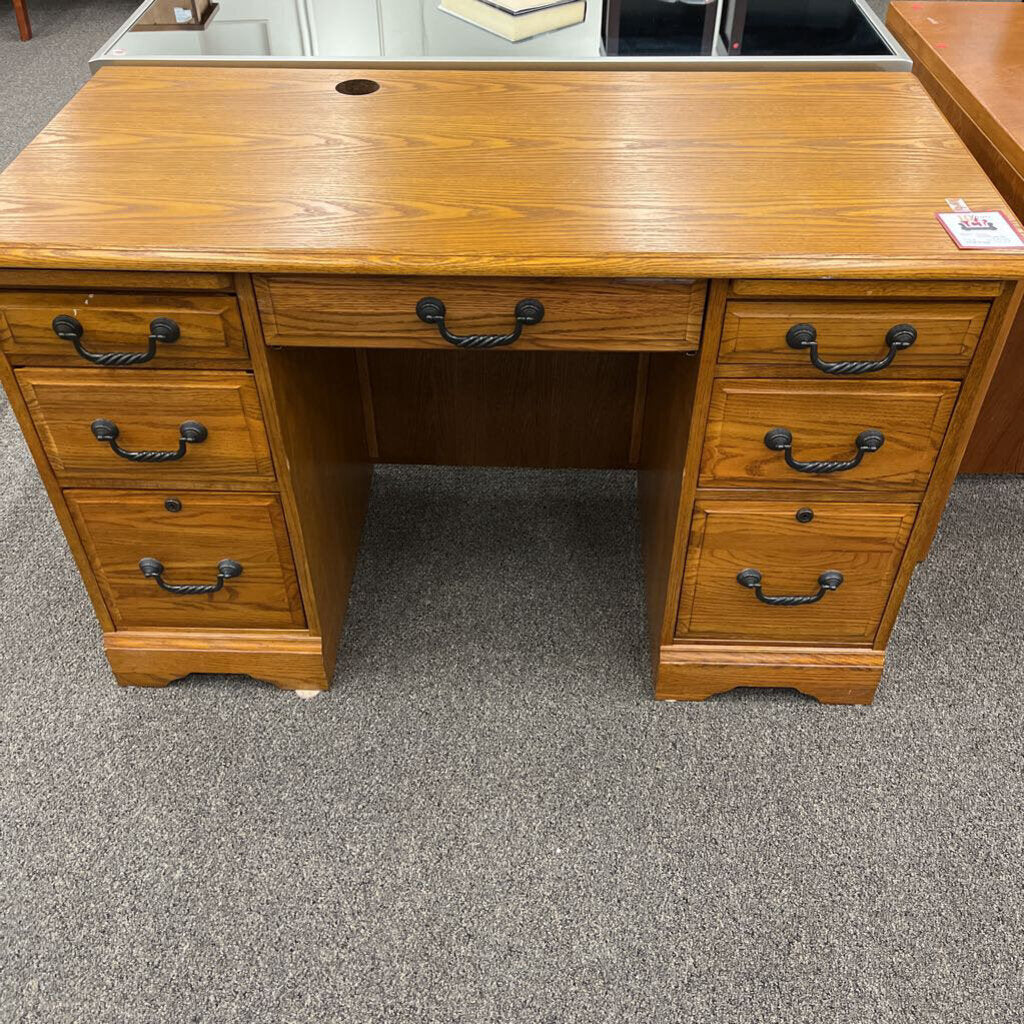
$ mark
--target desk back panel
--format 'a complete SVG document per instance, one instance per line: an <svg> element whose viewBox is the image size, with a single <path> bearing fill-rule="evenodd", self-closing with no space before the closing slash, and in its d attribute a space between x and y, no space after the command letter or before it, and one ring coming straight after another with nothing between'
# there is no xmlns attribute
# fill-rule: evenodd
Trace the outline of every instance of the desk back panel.
<svg viewBox="0 0 1024 1024"><path fill-rule="evenodd" d="M541 468L627 468L630 464L637 418L642 410L647 356L632 353L409 350L376 350L365 353L367 373L362 385L376 443L376 460L382 462L476 466L519 466Z"/></svg>

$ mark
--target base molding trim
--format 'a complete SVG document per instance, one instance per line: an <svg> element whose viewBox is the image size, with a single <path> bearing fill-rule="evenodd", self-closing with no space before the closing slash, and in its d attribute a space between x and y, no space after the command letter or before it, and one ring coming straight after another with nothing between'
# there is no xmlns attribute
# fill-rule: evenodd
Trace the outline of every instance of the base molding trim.
<svg viewBox="0 0 1024 1024"><path fill-rule="evenodd" d="M104 649L118 683L127 686L163 686L193 673L245 674L289 690L327 690L331 682L325 667L321 638L304 631L154 631L133 630L104 633Z"/></svg>
<svg viewBox="0 0 1024 1024"><path fill-rule="evenodd" d="M656 699L699 701L740 686L793 688L828 704L871 704L880 679L884 663L884 652L866 648L780 647L748 645L693 644L662 646L656 672L655 695Z"/></svg>

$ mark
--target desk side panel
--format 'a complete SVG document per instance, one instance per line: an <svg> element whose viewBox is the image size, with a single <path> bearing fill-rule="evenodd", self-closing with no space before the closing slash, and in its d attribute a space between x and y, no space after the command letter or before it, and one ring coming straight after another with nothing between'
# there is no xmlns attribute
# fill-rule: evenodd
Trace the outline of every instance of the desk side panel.
<svg viewBox="0 0 1024 1024"><path fill-rule="evenodd" d="M251 280L246 274L237 276L238 293L273 454L278 470L280 490L311 634L321 637L326 673L330 680L341 635L369 494L371 467L356 352L338 349L275 350L265 345Z"/></svg>

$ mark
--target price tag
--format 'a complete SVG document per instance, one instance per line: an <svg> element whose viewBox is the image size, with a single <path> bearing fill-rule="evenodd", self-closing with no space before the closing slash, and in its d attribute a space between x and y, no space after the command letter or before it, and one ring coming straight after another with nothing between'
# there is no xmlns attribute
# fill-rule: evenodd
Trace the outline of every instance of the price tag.
<svg viewBox="0 0 1024 1024"><path fill-rule="evenodd" d="M960 249L969 249L1024 248L1024 239L1003 213L998 211L990 212L940 212L935 215Z"/></svg>

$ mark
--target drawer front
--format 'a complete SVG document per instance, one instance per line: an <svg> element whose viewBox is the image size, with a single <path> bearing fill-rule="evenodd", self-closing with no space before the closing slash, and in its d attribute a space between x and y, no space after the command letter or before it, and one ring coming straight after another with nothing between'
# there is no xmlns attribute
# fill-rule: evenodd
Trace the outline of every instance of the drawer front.
<svg viewBox="0 0 1024 1024"><path fill-rule="evenodd" d="M918 508L912 505L811 502L736 502L702 500L695 509L678 625L678 635L739 640L826 644L870 644L875 634ZM780 598L812 598L814 603L777 603ZM737 579L746 570L755 570L757 575ZM839 573L842 581L832 589L837 580L827 573ZM760 579L760 591L753 585Z"/></svg>
<svg viewBox="0 0 1024 1024"><path fill-rule="evenodd" d="M527 278L347 277L314 277L274 276L255 278L264 335L269 344L407 348L449 348L454 344L442 337L438 322L425 322L416 311L423 298L440 299L444 310L444 328L454 336L505 336L515 331L517 305L525 300L538 300L544 308L541 320L524 324L518 337L506 347L517 349L564 349L601 347L613 350L697 350L702 324L706 283L687 280L616 280Z"/></svg>
<svg viewBox="0 0 1024 1024"><path fill-rule="evenodd" d="M190 492L65 491L69 506L116 628L175 627L208 628L300 628L306 625L281 508L276 496L255 494L240 495ZM211 593L176 593L160 585L172 588L188 587L217 588ZM242 567L238 575L226 561ZM164 571L155 576L156 562ZM144 560L148 574L139 565Z"/></svg>
<svg viewBox="0 0 1024 1024"><path fill-rule="evenodd" d="M717 380L713 389L699 481L703 487L797 487L818 490L909 490L923 492L934 466L960 387L955 382L842 382Z"/></svg>
<svg viewBox="0 0 1024 1024"><path fill-rule="evenodd" d="M727 304L719 360L723 363L782 364L818 375L832 375L812 362L812 354L825 366L848 361L879 363L893 356L889 365L894 371L902 367L939 366L966 371L990 308L988 302L840 301L793 300L779 301L731 301ZM917 336L909 346L901 347L905 334L897 338L894 347L886 343L892 329L904 324L912 326ZM813 334L794 332L793 342L802 341L802 347L792 347L786 338L792 328L804 324L812 326ZM836 376L856 376L861 374L841 373ZM815 345L806 344L813 337Z"/></svg>
<svg viewBox="0 0 1024 1024"><path fill-rule="evenodd" d="M56 475L64 482L75 481L88 486L91 477L151 485L175 481L206 480L216 486L218 482L273 482L275 478L257 391L252 376L243 372L172 372L127 378L117 370L77 371L32 368L15 372ZM162 454L144 459L133 457L146 452Z"/></svg>
<svg viewBox="0 0 1024 1024"><path fill-rule="evenodd" d="M236 299L229 295L144 294L56 291L48 292L0 291L0 347L14 365L100 366L111 353L124 354L123 370L199 366L248 365L248 355ZM54 331L55 317L72 318L61 326L62 337Z"/></svg>

